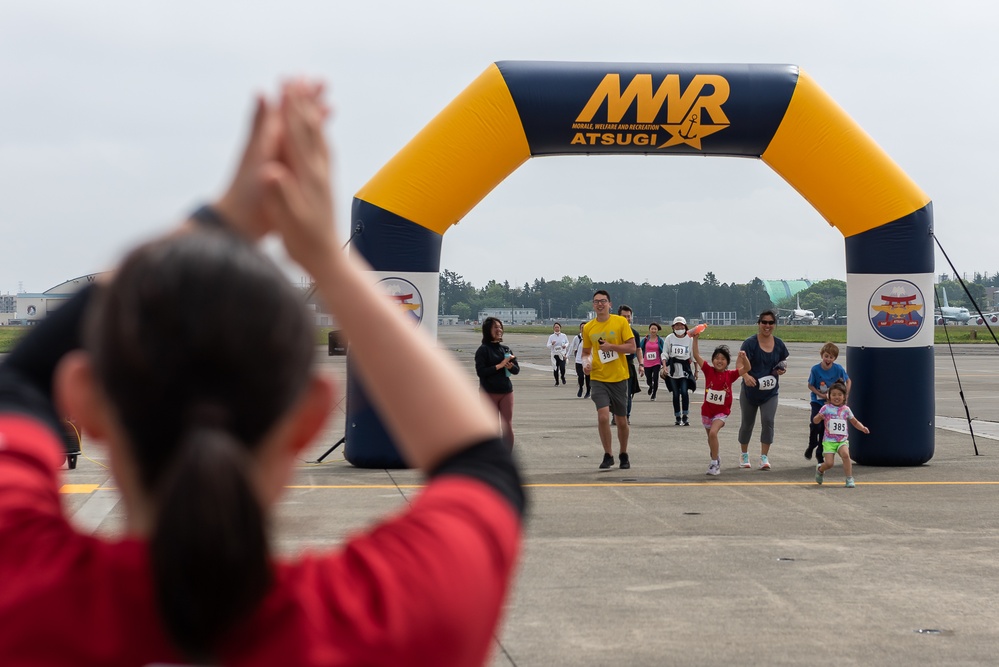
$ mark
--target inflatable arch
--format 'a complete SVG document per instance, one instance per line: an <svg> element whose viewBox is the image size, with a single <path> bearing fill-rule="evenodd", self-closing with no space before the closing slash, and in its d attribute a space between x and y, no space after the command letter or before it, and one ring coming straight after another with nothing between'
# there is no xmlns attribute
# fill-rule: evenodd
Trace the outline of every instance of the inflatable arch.
<svg viewBox="0 0 999 667"><path fill-rule="evenodd" d="M845 236L848 300L848 370L854 382L851 404L872 433L851 432L852 457L861 464L905 466L923 464L934 455L933 285L932 206L930 199L854 121L806 73L791 65L627 64L505 61L492 64L356 193L352 206L352 227L363 221L363 230L352 247L368 260L390 294L436 336L441 236L522 163L534 156L591 154L712 155L761 158ZM356 378L349 375L345 458L359 467L400 467L404 464Z"/></svg>

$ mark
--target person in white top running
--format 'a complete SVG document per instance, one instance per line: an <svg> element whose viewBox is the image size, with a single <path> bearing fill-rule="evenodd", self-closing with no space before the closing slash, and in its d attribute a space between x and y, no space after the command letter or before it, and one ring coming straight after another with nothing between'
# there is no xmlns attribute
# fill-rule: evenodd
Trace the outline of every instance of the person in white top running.
<svg viewBox="0 0 999 667"><path fill-rule="evenodd" d="M556 387L559 386L559 380L561 376L561 385L566 385L565 373L566 367L566 357L569 341L566 335L561 332L561 325L557 321L553 326L553 332L549 337L546 345L550 353L553 372Z"/></svg>
<svg viewBox="0 0 999 667"><path fill-rule="evenodd" d="M692 354L692 339L687 334L687 324L685 318L677 315L672 322L672 333L665 337L662 363L667 372L667 387L673 394L672 399L676 426L689 426L689 391L695 391L699 370L696 364L691 364Z"/></svg>
<svg viewBox="0 0 999 667"><path fill-rule="evenodd" d="M567 358L573 358L574 360L578 383L577 398L589 398L590 394L590 377L583 370L582 345L582 336L583 328L585 323L580 323L579 328L579 333L575 337L571 339L567 353ZM585 383L585 396L583 395L584 387Z"/></svg>

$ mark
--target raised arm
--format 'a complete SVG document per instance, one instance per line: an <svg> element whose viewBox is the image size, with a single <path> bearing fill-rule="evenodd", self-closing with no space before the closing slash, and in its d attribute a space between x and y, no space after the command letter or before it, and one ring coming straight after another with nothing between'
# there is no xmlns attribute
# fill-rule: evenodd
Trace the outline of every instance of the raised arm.
<svg viewBox="0 0 999 667"><path fill-rule="evenodd" d="M755 378L750 374L751 368L751 363L745 351L746 350L740 350L737 359L737 368L744 384L754 388L757 383Z"/></svg>
<svg viewBox="0 0 999 667"><path fill-rule="evenodd" d="M280 110L286 131L283 136L282 161L270 163L267 174L268 192L265 200L269 214L290 256L312 275L322 297L351 341L353 370L359 372L366 389L407 462L426 471L477 441L499 435L495 415L489 413L466 373L424 333L417 330L377 287L369 267L361 260L342 251L335 231L330 158L322 126L325 114L321 104L309 93L307 84L295 82L285 86ZM401 377L398 368L408 369Z"/></svg>
<svg viewBox="0 0 999 667"><path fill-rule="evenodd" d="M694 359L697 367L699 367L704 364L704 359L700 356L699 351L699 347L698 343L699 339L699 334L690 336L692 337L692 355Z"/></svg>

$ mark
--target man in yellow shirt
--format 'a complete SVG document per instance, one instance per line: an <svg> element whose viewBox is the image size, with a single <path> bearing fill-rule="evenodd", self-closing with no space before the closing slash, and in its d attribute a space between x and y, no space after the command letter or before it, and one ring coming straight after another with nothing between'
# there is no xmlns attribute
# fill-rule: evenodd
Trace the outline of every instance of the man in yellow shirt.
<svg viewBox="0 0 999 667"><path fill-rule="evenodd" d="M604 290L597 290L593 296L593 307L596 317L584 325L582 340L583 371L591 376L591 397L597 409L599 435L605 455L599 467L605 469L612 467L614 463L610 422L611 413L615 416L620 446L619 455L620 469L629 469L630 465L627 447L630 430L627 417L627 400L630 375L626 355L635 353L636 347L634 336L629 322L623 316L612 314L609 294Z"/></svg>

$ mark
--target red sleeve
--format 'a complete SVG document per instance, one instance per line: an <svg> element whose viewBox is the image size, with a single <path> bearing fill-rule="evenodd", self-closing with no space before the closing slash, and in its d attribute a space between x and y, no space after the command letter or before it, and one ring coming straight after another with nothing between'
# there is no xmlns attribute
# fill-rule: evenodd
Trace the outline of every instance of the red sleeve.
<svg viewBox="0 0 999 667"><path fill-rule="evenodd" d="M443 476L434 480L403 514L348 542L341 554L317 561L315 574L324 615L337 635L339 647L361 664L378 665L482 665L486 661L514 569L520 541L520 520L510 503L495 490L477 480L456 476Z"/></svg>
<svg viewBox="0 0 999 667"><path fill-rule="evenodd" d="M740 375L738 370L730 370L726 371L728 376L729 384L734 384L735 381L739 379Z"/></svg>
<svg viewBox="0 0 999 667"><path fill-rule="evenodd" d="M0 560L11 552L23 551L23 543L13 544L14 540L7 539L10 529L23 527L25 517L35 518L47 515L62 520L58 488L57 470L63 459L62 445L57 435L52 432L49 427L30 417L10 414L0 415Z"/></svg>

